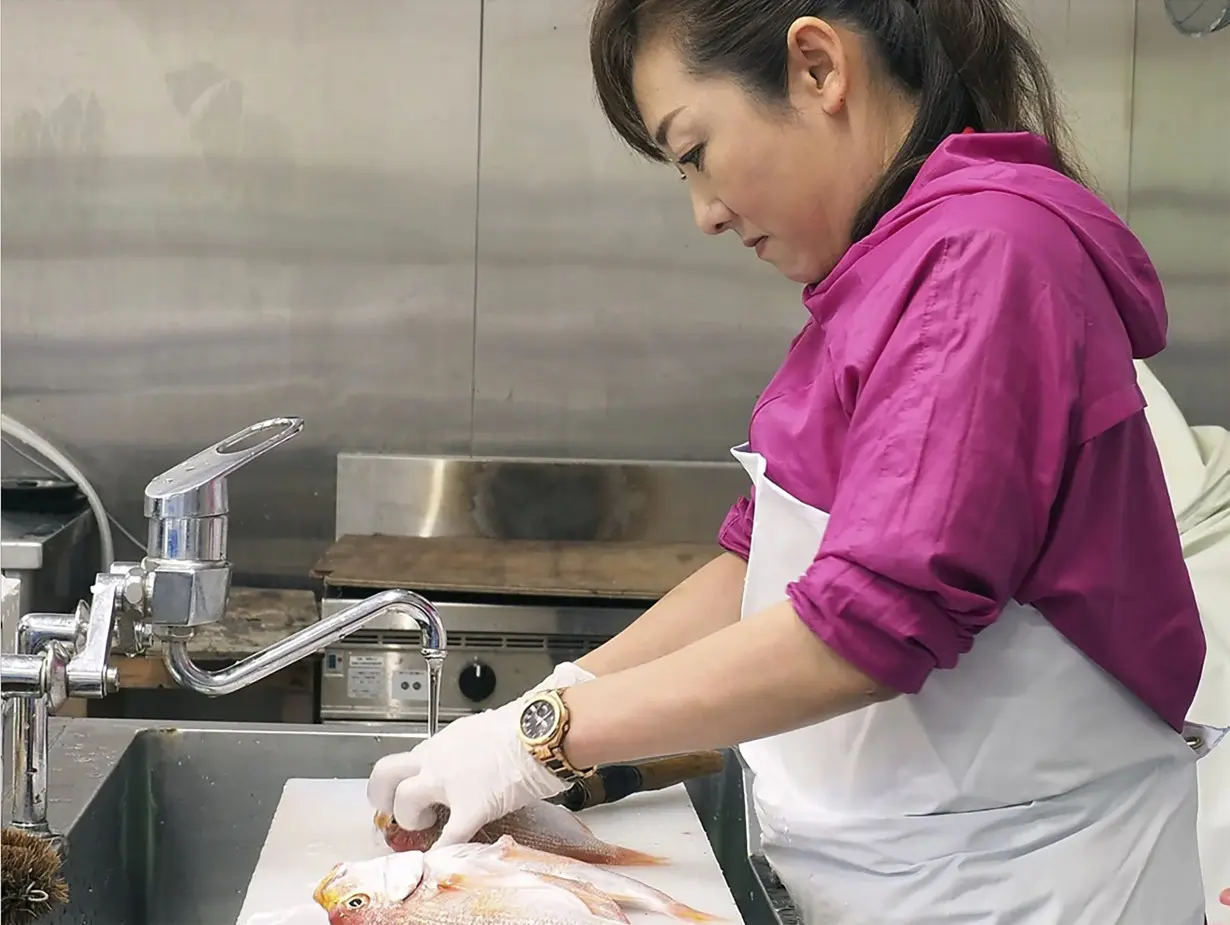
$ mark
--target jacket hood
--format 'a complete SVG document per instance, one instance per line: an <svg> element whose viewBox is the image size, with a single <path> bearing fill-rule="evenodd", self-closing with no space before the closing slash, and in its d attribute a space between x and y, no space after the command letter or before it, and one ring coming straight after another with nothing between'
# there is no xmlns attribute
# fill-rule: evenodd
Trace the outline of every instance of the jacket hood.
<svg viewBox="0 0 1230 925"><path fill-rule="evenodd" d="M870 247L890 236L902 226L947 197L981 191L996 191L1026 198L1058 215L1068 226L1100 271L1130 340L1134 358L1144 359L1159 353L1166 344L1167 318L1163 288L1155 269L1142 244L1122 220L1093 193L1055 170L1050 147L1044 138L1028 133L967 133L948 137L924 164L901 203L885 215L862 244Z"/></svg>

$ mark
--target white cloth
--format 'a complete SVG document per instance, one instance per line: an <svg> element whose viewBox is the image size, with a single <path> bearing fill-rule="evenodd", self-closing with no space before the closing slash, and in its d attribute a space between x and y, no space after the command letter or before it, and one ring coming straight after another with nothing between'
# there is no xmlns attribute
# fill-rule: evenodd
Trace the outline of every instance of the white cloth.
<svg viewBox="0 0 1230 925"><path fill-rule="evenodd" d="M1214 426L1190 427L1179 408L1143 362L1137 361L1138 382L1149 404L1145 412L1160 455L1179 530L1184 555L1199 608L1207 646L1205 664L1190 716L1201 723L1223 727L1230 726L1230 431ZM1198 765L1199 806L1198 831L1208 925L1230 925L1230 895L1224 904L1219 895L1230 888L1230 749L1221 748Z"/></svg>
<svg viewBox="0 0 1230 925"><path fill-rule="evenodd" d="M450 816L436 844L441 847L466 842L484 825L537 800L546 799L563 791L567 786L533 758L517 736L518 721L525 702L525 697L499 708L457 719L410 751L387 756L376 763L369 778L367 792L368 800L377 812L390 813L401 827L412 830L428 828L435 820L434 804L443 804L450 809Z"/></svg>
<svg viewBox="0 0 1230 925"><path fill-rule="evenodd" d="M1196 756L1180 736L1069 643L1035 609L1012 603L954 669L934 673L918 695L902 696L811 727L743 745L741 752L754 777L753 799L766 855L798 905L806 925L952 925L963 922L1007 925L1201 925L1205 911L1196 840ZM827 526L828 515L795 499L766 477L764 459L742 446L733 451L755 483L756 503L743 607L745 617L785 598L785 587L811 564Z"/></svg>
<svg viewBox="0 0 1230 925"><path fill-rule="evenodd" d="M1207 472L1198 496L1178 517L1185 558L1191 576L1205 631L1207 650L1202 677L1190 714L1198 722L1224 727L1230 725L1230 432L1218 427L1193 428ZM1223 903L1219 894L1230 889L1230 749L1219 749L1198 766L1200 809L1198 826L1209 925L1230 925L1230 894Z"/></svg>

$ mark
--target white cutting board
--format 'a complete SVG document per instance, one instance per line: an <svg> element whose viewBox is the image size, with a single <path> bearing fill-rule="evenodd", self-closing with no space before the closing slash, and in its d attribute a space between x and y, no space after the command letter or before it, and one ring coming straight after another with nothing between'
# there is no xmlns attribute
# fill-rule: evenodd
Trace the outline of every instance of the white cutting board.
<svg viewBox="0 0 1230 925"><path fill-rule="evenodd" d="M365 779L292 779L287 782L241 908L236 925L329 925L326 913L310 899L316 884L336 863L370 859L389 853L372 824L372 811L365 797ZM665 790L631 796L616 804L591 808L580 814L596 835L606 841L667 858L669 865L614 868L671 895L677 900L738 925L743 923L683 784ZM678 921L668 917L629 912L630 922L657 923Z"/></svg>

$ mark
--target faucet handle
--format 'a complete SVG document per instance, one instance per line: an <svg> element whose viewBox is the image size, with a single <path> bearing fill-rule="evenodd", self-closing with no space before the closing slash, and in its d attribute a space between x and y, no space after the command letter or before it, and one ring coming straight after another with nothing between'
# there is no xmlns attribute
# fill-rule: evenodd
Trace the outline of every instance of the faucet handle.
<svg viewBox="0 0 1230 925"><path fill-rule="evenodd" d="M303 429L303 419L295 417L276 417L251 425L173 467L150 481L145 490L144 514L150 518L193 518L221 515L229 512L225 478L254 459L296 436Z"/></svg>

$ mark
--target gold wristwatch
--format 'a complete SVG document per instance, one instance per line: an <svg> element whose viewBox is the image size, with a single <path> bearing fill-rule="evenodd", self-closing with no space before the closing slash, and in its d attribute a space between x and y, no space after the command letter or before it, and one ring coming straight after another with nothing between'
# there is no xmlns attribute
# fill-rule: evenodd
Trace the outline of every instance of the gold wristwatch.
<svg viewBox="0 0 1230 925"><path fill-rule="evenodd" d="M571 783L589 776L594 772L594 768L578 769L569 762L563 751L562 743L568 731L570 720L569 711L558 690L536 692L525 704L519 717L518 728L519 738L534 758L561 781Z"/></svg>

